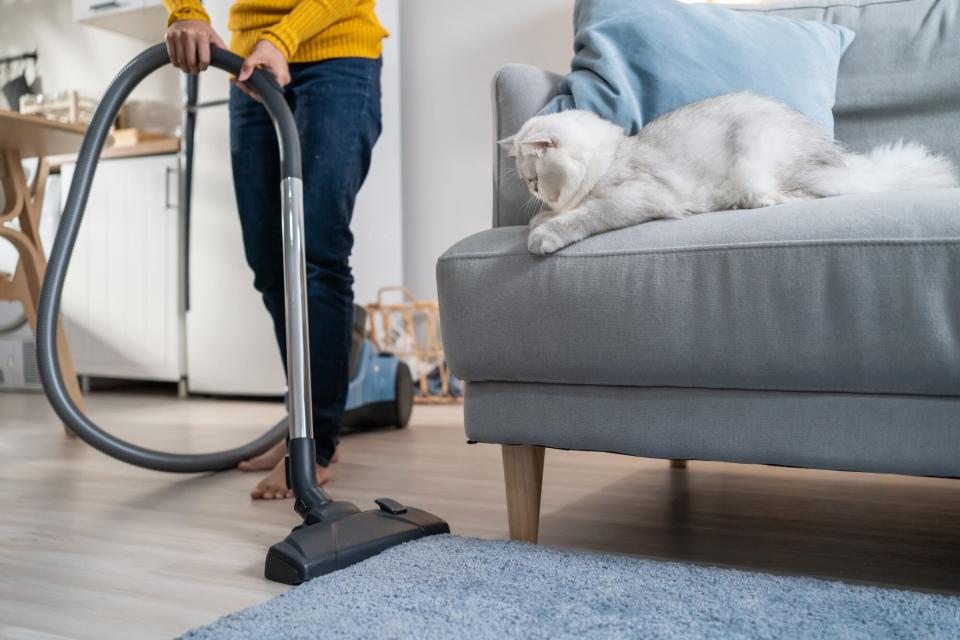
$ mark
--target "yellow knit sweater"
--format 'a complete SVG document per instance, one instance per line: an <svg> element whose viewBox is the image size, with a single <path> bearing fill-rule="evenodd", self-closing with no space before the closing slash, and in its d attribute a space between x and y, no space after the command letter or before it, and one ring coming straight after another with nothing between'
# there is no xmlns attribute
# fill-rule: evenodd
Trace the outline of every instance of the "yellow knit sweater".
<svg viewBox="0 0 960 640"><path fill-rule="evenodd" d="M234 53L244 57L250 54L258 41L267 40L276 46L290 62L312 62L331 58L358 57L375 59L381 55L382 40L388 33L379 22L374 11L375 0L236 0L230 9L228 27L232 33L230 48ZM169 12L168 25L178 20L210 20L199 0L163 0Z"/></svg>

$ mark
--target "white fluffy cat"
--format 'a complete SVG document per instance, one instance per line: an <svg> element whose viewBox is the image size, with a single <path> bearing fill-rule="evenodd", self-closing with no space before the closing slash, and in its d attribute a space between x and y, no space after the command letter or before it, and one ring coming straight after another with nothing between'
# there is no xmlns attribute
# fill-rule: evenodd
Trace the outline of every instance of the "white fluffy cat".
<svg viewBox="0 0 960 640"><path fill-rule="evenodd" d="M825 137L818 125L778 101L749 93L736 93L695 102L650 122L635 135L627 137L621 128L590 112L577 110L530 118L516 135L500 143L508 145L519 174L533 195L550 208L532 218L527 248L535 254L549 254L592 235L652 220L727 209L764 207L796 200L882 191L957 187L957 171L946 157L935 155L919 144L901 142L876 148L866 155L849 153Z"/></svg>

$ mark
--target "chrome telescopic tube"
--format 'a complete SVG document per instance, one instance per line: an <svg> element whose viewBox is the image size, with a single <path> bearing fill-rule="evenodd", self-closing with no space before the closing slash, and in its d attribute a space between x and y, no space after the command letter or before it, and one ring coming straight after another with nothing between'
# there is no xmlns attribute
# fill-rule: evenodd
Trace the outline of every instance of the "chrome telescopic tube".
<svg viewBox="0 0 960 640"><path fill-rule="evenodd" d="M262 453L282 438L286 429L285 420L251 443L226 451L198 454L178 454L152 450L127 442L108 433L84 415L68 394L60 369L56 333L62 289L92 183L99 156L118 111L130 93L147 76L170 62L165 46L161 44L147 49L123 68L105 93L90 124L78 155L76 169L47 268L38 306L37 339L39 369L45 391L59 418L84 441L104 453L125 462L154 470L187 473L213 471L233 468L241 461ZM287 316L288 325L290 437L298 441L291 451L298 450L302 459L291 467L295 488L299 487L298 500L309 508L330 499L315 486L313 463L315 456L312 438L304 274L301 166L299 140L295 122L278 83L266 72L257 69L247 83L256 91L275 124L280 148L283 200L285 274L289 277ZM242 64L241 58L225 50L212 48L210 65L238 75Z"/></svg>
<svg viewBox="0 0 960 640"><path fill-rule="evenodd" d="M284 274L287 366L288 370L288 395L289 435L291 439L313 437L310 388L309 345L306 304L307 300L304 247L303 188L301 179L287 177L281 181L283 254L284 258Z"/></svg>

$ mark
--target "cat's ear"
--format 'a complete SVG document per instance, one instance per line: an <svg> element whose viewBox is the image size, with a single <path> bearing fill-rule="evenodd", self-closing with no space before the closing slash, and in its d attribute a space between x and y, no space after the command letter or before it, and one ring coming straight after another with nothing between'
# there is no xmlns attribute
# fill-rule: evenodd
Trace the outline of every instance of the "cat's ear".
<svg viewBox="0 0 960 640"><path fill-rule="evenodd" d="M500 140L499 139L498 143L501 147L507 150L509 157L515 157L516 155L513 150L514 142L517 135L512 135L508 137Z"/></svg>
<svg viewBox="0 0 960 640"><path fill-rule="evenodd" d="M555 148L558 146L556 138L548 136L539 137L526 139L521 142L521 147L526 151L532 152L541 157L545 153L547 149Z"/></svg>

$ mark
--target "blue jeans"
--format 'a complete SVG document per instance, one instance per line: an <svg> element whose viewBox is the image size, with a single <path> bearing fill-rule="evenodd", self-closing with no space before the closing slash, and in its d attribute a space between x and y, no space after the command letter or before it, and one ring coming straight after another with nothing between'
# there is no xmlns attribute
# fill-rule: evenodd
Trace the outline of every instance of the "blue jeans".
<svg viewBox="0 0 960 640"><path fill-rule="evenodd" d="M347 393L353 311L353 279L349 262L353 239L349 226L356 196L368 172L372 150L381 130L380 83L381 60L343 58L290 65L291 81L285 92L300 134L303 163L305 241L313 417L318 463L327 466L339 441L339 429ZM262 105L233 87L230 94L231 151L234 183L247 262L254 272L254 284L270 313L282 357L286 365L285 322L282 258L279 151L273 124Z"/></svg>

